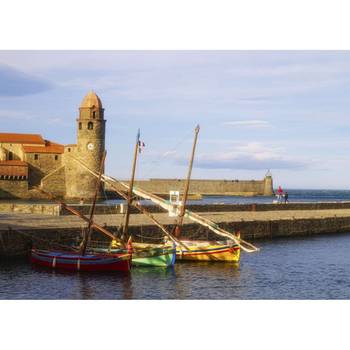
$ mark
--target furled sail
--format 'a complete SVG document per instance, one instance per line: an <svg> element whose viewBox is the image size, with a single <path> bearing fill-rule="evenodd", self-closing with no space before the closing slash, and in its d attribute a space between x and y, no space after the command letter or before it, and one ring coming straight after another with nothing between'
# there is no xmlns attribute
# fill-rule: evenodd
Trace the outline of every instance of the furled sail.
<svg viewBox="0 0 350 350"><path fill-rule="evenodd" d="M185 209L185 215L188 219L201 225L208 228L210 230L220 236L230 239L240 246L241 249L249 253L258 251L259 249L250 243L221 228L214 222L197 214ZM135 195L147 200L150 200L165 210L168 211L173 210L172 205L169 201L162 198L136 186L133 186L133 192ZM129 185L114 178L103 174L101 180L106 183L110 185L120 185L129 191ZM71 157L89 172L93 175L97 177L98 175L96 172L88 168L84 163L72 156Z"/></svg>

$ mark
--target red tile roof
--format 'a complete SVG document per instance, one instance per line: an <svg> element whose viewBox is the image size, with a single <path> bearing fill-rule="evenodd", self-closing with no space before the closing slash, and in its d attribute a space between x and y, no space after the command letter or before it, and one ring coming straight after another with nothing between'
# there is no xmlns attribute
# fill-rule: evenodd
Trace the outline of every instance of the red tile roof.
<svg viewBox="0 0 350 350"><path fill-rule="evenodd" d="M15 160L9 160L7 161L0 161L0 176L22 176L27 177L28 175L28 165L26 162Z"/></svg>
<svg viewBox="0 0 350 350"><path fill-rule="evenodd" d="M8 133L0 133L0 143L10 143L31 144L40 144L44 146L45 142L41 135L37 134L28 134Z"/></svg>
<svg viewBox="0 0 350 350"><path fill-rule="evenodd" d="M47 140L45 140L45 147L35 146L23 146L23 149L25 153L51 153L60 154L64 153L64 146L60 144L55 143Z"/></svg>

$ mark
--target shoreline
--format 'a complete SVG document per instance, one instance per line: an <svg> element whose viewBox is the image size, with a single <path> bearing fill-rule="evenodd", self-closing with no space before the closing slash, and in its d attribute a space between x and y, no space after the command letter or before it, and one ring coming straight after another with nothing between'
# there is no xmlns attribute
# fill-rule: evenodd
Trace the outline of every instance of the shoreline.
<svg viewBox="0 0 350 350"><path fill-rule="evenodd" d="M199 205L190 209L215 222L228 231L240 230L243 239L253 241L261 239L271 239L279 237L291 237L350 232L350 202L342 203L309 203L238 205L229 205L231 210L227 211L228 205L204 206L206 211ZM0 212L0 257L17 256L22 256L26 254L32 245L42 244L45 240L46 244L62 244L75 242L80 239L82 229L85 225L80 218L69 215L56 215L40 213ZM136 240L147 242L161 241L162 235L157 227L144 215L132 213L130 217L130 231L134 236ZM223 240L219 237L184 218L183 237L188 239L209 240ZM116 232L123 222L124 214L116 213L96 214L95 222L106 227L112 232ZM174 218L169 217L168 213L154 212L155 218L170 230L174 223ZM94 240L106 240L104 236L96 232L92 235ZM85 205L83 211L89 211L89 206ZM101 209L109 211L110 207L104 208L102 205Z"/></svg>

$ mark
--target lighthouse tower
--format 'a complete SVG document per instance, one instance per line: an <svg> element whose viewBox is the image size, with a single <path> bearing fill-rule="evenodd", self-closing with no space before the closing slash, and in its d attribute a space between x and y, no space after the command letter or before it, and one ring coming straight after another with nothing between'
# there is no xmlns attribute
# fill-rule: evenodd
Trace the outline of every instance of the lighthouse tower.
<svg viewBox="0 0 350 350"><path fill-rule="evenodd" d="M66 198L79 198L90 199L94 196L96 185L96 178L72 159L74 157L82 162L93 171L98 172L105 147L105 127L104 110L100 99L95 92L91 91L84 97L79 109L79 116L77 119L77 145L65 145Z"/></svg>

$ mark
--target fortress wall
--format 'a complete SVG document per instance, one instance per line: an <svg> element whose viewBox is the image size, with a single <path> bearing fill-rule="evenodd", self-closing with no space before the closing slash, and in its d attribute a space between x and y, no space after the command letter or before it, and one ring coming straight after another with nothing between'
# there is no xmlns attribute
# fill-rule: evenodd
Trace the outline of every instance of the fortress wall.
<svg viewBox="0 0 350 350"><path fill-rule="evenodd" d="M3 199L25 198L28 198L29 193L28 192L28 181L26 180L0 180L0 198Z"/></svg>
<svg viewBox="0 0 350 350"><path fill-rule="evenodd" d="M55 170L46 176L41 180L41 185L42 189L51 193L56 196L60 197L64 196L66 191L65 174L65 168L66 167L62 166L61 167Z"/></svg>
<svg viewBox="0 0 350 350"><path fill-rule="evenodd" d="M269 186L266 186L266 180L191 180L189 193L196 193L206 195L245 195L249 196L256 195L272 195L272 182L269 191ZM186 181L182 179L151 179L147 180L136 181L135 185L154 193L163 194L168 194L170 190L177 190L182 192Z"/></svg>
<svg viewBox="0 0 350 350"><path fill-rule="evenodd" d="M38 159L35 159L35 153L27 153L25 161L28 162L29 168L29 184L32 186L39 185L43 177L44 177L61 166L62 164L62 155L40 153L38 155ZM57 161L54 157L57 155Z"/></svg>

